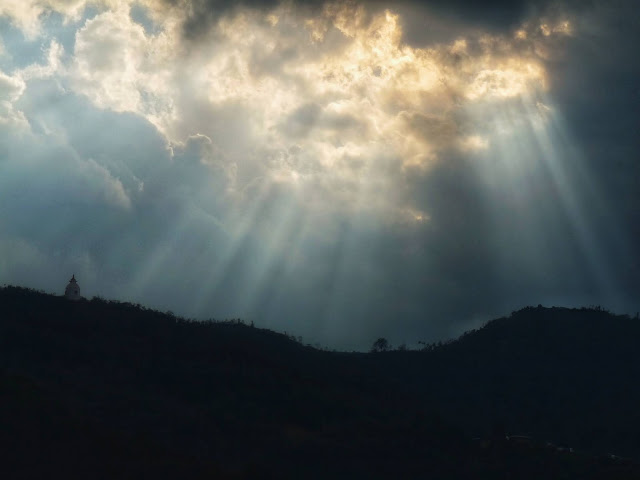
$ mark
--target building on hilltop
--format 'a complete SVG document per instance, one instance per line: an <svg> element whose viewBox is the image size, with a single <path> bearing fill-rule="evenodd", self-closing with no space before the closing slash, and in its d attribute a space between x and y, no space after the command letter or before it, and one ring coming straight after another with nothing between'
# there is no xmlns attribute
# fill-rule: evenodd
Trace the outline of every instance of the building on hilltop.
<svg viewBox="0 0 640 480"><path fill-rule="evenodd" d="M75 275L73 275L67 286L65 290L65 298L72 300L81 300L80 292L80 288L75 278Z"/></svg>

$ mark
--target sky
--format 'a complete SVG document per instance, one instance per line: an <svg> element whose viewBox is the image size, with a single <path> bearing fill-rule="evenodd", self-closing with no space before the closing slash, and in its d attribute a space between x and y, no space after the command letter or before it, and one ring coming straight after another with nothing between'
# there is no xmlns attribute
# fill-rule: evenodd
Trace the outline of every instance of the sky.
<svg viewBox="0 0 640 480"><path fill-rule="evenodd" d="M61 295L73 273L85 295L128 301L195 319L242 319L334 350L367 350L378 336L408 346L449 338L527 305L600 306L621 314L640 311L640 56L640 14L634 1L467 1L333 2L181 0L4 0L0 2L0 284L22 285Z"/></svg>

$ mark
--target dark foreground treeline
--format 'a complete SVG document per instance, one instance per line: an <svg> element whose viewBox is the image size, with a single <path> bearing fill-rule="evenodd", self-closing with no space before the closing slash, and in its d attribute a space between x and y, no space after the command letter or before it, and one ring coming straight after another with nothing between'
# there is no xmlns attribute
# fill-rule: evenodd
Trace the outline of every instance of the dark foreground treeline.
<svg viewBox="0 0 640 480"><path fill-rule="evenodd" d="M640 469L634 459L640 458L640 388L636 381L640 367L640 322L598 310L525 309L449 344L422 352L400 351L366 354L325 352L302 345L281 334L236 323L198 323L131 305L98 299L76 302L26 289L8 287L0 291L0 474L4 478L399 478L574 478L595 479L640 478Z"/></svg>

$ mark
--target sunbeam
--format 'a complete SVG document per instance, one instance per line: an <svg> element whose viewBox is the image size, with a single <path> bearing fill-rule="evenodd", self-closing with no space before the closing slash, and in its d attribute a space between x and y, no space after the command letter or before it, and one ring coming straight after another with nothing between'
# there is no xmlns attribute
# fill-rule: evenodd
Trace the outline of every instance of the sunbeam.
<svg viewBox="0 0 640 480"><path fill-rule="evenodd" d="M583 259L588 271L588 277L583 281L594 286L587 291L605 303L620 304L617 295L619 289L602 242L602 234L593 220L595 212L602 212L605 207L602 195L598 190L597 183L590 175L584 157L578 156L576 148L558 122L554 106L549 96L542 91L526 95L519 95L516 101L494 105L488 105L481 111L490 126L489 138L493 148L478 168L486 183L502 198L495 213L509 211L510 224L504 225L501 219L496 219L497 238L510 239L517 242L517 251L507 247L505 251L534 261L527 263L529 269L542 279L548 276L556 254L553 250L559 243L574 242L577 250L570 253ZM507 255L502 261L509 272L515 259ZM566 228L556 222L563 217ZM504 228L511 230L508 234L499 231Z"/></svg>

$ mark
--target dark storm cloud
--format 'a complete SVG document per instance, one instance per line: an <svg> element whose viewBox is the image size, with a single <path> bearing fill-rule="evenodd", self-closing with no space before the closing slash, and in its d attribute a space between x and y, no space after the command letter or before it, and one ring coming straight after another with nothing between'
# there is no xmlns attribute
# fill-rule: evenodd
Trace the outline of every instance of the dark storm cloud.
<svg viewBox="0 0 640 480"><path fill-rule="evenodd" d="M565 0L561 1L555 0L484 0L480 1L466 0L400 0L399 5L410 5L427 8L451 18L463 19L466 23L498 28L512 27L532 17L542 14L551 7L562 9L574 9L580 7L587 7L596 3L590 0Z"/></svg>
<svg viewBox="0 0 640 480"><path fill-rule="evenodd" d="M283 2L280 0L241 0L237 1L231 0L161 0L165 3L172 6L178 7L186 13L186 18L183 27L184 36L191 39L196 39L206 32L217 23L220 17L232 11L244 8L255 9L266 11L275 7ZM313 5L319 5L323 2L308 2Z"/></svg>
<svg viewBox="0 0 640 480"><path fill-rule="evenodd" d="M369 14L390 7L403 14L406 30L405 35L410 43L430 35L425 29L439 31L441 36L447 28L455 30L455 23L498 30L513 27L533 14L542 12L554 0L486 0L482 1L464 0L404 0L390 4L380 0L368 0L360 3L366 6ZM187 13L184 25L184 33L187 38L196 38L206 32L224 15L237 9L246 8L267 11L284 3L292 4L281 0L268 0L264 1L252 0L162 0L167 4L180 7ZM325 0L299 0L292 3L297 6L312 12L316 11L329 2ZM433 15L445 20L446 26L433 21ZM425 25L426 15L432 16Z"/></svg>
<svg viewBox="0 0 640 480"><path fill-rule="evenodd" d="M462 36L467 36L469 32L489 32L499 34L512 31L528 21L546 16L559 17L569 14L574 14L588 10L597 2L591 1L569 0L560 1L554 0L496 0L478 1L456 0L452 1L440 0L399 1L392 9L399 13L402 19L403 31L403 40L408 44L414 46L422 46L434 43L449 43Z"/></svg>

